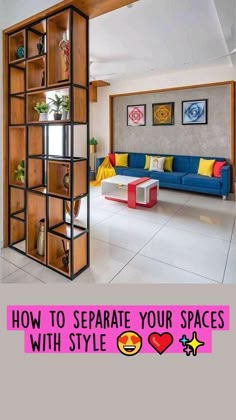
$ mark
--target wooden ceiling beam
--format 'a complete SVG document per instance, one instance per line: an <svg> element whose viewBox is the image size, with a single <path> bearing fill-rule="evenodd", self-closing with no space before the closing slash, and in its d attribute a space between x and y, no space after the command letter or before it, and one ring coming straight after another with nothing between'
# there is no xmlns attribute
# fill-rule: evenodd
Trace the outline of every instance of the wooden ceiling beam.
<svg viewBox="0 0 236 420"><path fill-rule="evenodd" d="M43 19L52 13L59 11L67 6L71 6L72 5L76 7L91 19L104 14L136 2L139 0L64 0L47 9L28 18L6 29L4 31L5 34L18 30L37 20Z"/></svg>
<svg viewBox="0 0 236 420"><path fill-rule="evenodd" d="M136 0L103 0L74 0L73 3L77 8L87 15L90 19L104 14L120 8L128 5L137 1L139 0Z"/></svg>

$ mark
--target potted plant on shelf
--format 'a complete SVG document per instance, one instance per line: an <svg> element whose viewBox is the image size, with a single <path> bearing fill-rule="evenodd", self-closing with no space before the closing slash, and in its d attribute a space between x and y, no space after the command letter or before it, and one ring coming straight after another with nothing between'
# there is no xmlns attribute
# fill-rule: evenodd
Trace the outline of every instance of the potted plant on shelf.
<svg viewBox="0 0 236 420"><path fill-rule="evenodd" d="M48 120L48 116L49 106L46 102L37 102L34 108L38 113L39 115L39 121L46 121Z"/></svg>
<svg viewBox="0 0 236 420"><path fill-rule="evenodd" d="M24 184L25 180L24 171L24 160L21 160L17 167L18 168L14 171L16 175L16 181L20 182L20 183Z"/></svg>
<svg viewBox="0 0 236 420"><path fill-rule="evenodd" d="M90 153L96 153L96 150L98 142L97 139L96 140L93 136L89 141L90 149Z"/></svg>
<svg viewBox="0 0 236 420"><path fill-rule="evenodd" d="M63 95L62 98L62 118L63 120L67 120L68 119L68 115L70 106L69 97L68 95Z"/></svg>
<svg viewBox="0 0 236 420"><path fill-rule="evenodd" d="M63 98L57 94L55 94L55 98L49 98L51 102L49 103L50 107L50 112L54 112L54 120L61 120L62 118L62 109Z"/></svg>

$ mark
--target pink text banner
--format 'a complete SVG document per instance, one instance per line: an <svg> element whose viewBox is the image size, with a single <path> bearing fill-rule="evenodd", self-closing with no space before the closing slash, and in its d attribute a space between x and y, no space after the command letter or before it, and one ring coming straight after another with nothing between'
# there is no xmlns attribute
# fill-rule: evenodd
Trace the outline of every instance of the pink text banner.
<svg viewBox="0 0 236 420"><path fill-rule="evenodd" d="M82 306L7 306L7 330L24 331L24 349L26 353L121 353L127 356L131 356L140 353L183 353L195 356L199 353L212 353L212 331L229 331L229 306Z"/></svg>

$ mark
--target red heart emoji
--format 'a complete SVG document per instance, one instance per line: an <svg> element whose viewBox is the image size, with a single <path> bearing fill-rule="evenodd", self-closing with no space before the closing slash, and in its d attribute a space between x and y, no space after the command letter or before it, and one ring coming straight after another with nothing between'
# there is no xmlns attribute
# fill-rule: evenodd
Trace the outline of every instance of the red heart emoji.
<svg viewBox="0 0 236 420"><path fill-rule="evenodd" d="M136 343L140 342L140 337L132 335L131 338L131 340L133 344L138 344Z"/></svg>
<svg viewBox="0 0 236 420"><path fill-rule="evenodd" d="M119 337L119 341L123 344L126 344L128 340L128 336L126 335L122 337Z"/></svg>
<svg viewBox="0 0 236 420"><path fill-rule="evenodd" d="M154 332L156 333L151 333L148 338L148 341L151 346L160 354L164 353L167 349L172 343L173 342L173 338L172 334L168 333L165 333L161 334Z"/></svg>

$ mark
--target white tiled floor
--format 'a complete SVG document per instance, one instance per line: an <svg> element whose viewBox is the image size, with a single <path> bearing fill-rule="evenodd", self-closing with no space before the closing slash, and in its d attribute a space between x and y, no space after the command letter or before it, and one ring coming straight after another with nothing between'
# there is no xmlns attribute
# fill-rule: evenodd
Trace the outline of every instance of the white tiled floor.
<svg viewBox="0 0 236 420"><path fill-rule="evenodd" d="M91 267L76 278L73 282L24 256L10 249L0 249L0 283L55 284L139 284L177 283L194 284L217 284L236 283L236 202L228 200L224 202L221 198L168 190L160 190L157 205L150 209L142 208L128 209L126 204L109 201L100 195L100 188L91 188ZM79 217L83 217L82 210Z"/></svg>

